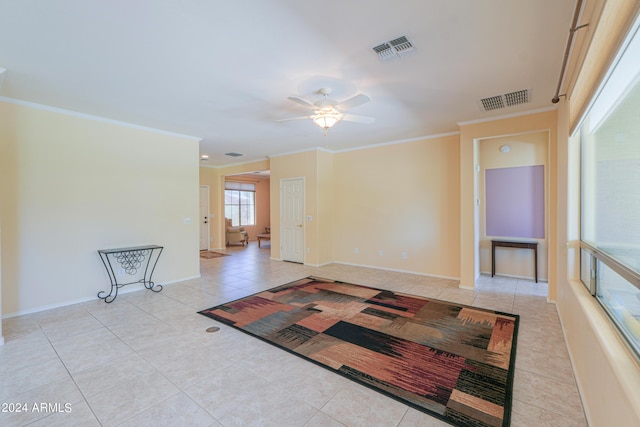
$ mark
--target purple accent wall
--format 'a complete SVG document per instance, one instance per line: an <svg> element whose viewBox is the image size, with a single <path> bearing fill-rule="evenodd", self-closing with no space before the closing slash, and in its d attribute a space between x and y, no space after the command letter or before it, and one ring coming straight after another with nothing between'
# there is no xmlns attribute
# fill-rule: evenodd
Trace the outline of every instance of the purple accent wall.
<svg viewBox="0 0 640 427"><path fill-rule="evenodd" d="M539 165L531 166L490 169L485 170L486 231L487 236L544 239L544 221L545 214L544 194L544 165Z"/></svg>

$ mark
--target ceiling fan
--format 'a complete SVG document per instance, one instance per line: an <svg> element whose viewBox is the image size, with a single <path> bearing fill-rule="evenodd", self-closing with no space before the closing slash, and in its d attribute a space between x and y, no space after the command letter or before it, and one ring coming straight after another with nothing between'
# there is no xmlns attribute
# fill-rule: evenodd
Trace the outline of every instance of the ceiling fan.
<svg viewBox="0 0 640 427"><path fill-rule="evenodd" d="M341 120L367 124L373 123L375 119L371 117L349 114L344 111L369 102L370 98L364 94L359 94L339 103L329 98L331 90L326 88L323 88L318 91L324 98L313 103L297 96L290 96L288 99L311 109L313 114L305 116L301 116L277 120L278 122L303 119L311 119L317 125L325 130L325 136L327 130Z"/></svg>

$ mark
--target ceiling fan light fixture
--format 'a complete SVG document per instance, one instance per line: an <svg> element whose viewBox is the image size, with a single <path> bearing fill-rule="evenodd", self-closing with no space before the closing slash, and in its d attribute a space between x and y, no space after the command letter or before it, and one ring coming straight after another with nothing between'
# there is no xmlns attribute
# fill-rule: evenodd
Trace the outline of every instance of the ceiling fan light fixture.
<svg viewBox="0 0 640 427"><path fill-rule="evenodd" d="M317 114L313 119L313 122L320 127L326 130L334 126L341 119L343 115L341 114L329 113L331 114L321 114Z"/></svg>

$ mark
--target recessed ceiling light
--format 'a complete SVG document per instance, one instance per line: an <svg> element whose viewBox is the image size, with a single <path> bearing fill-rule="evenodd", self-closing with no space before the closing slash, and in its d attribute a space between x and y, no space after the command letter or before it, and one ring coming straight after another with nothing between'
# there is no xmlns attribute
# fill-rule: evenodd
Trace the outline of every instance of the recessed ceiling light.
<svg viewBox="0 0 640 427"><path fill-rule="evenodd" d="M200 160L205 161L209 159L209 156L205 154L203 154L200 156Z"/></svg>

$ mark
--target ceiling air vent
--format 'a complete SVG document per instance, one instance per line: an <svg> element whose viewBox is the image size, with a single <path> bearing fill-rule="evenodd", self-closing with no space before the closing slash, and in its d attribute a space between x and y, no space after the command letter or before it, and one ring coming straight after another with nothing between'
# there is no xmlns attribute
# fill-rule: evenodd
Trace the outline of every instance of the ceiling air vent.
<svg viewBox="0 0 640 427"><path fill-rule="evenodd" d="M395 59L408 54L415 52L415 49L411 41L406 36L402 36L395 39L383 43L372 48L380 60L384 62Z"/></svg>
<svg viewBox="0 0 640 427"><path fill-rule="evenodd" d="M518 105L530 102L529 90L527 89L521 90L512 92L501 95L494 96L481 99L480 102L484 111L489 111Z"/></svg>
<svg viewBox="0 0 640 427"><path fill-rule="evenodd" d="M512 106L530 102L529 101L529 95L528 90L524 89L526 90L521 90L505 94L504 95L507 106Z"/></svg>
<svg viewBox="0 0 640 427"><path fill-rule="evenodd" d="M504 108L505 105L502 96L494 96L492 97L480 99L483 107L485 111L490 111L492 110Z"/></svg>
<svg viewBox="0 0 640 427"><path fill-rule="evenodd" d="M243 154L234 152L229 152L224 154L227 156L234 157L238 157L243 156Z"/></svg>
<svg viewBox="0 0 640 427"><path fill-rule="evenodd" d="M388 43L383 43L373 48L374 52L376 53L378 57L381 61L385 61L393 59L397 56L395 51L391 47Z"/></svg>

